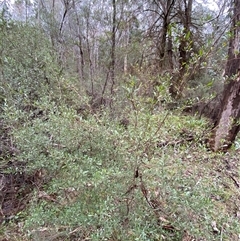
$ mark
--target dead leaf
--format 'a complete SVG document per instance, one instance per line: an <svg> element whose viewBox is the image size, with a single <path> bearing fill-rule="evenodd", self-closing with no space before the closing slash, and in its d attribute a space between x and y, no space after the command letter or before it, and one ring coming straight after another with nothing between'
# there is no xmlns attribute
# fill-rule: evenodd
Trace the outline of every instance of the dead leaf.
<svg viewBox="0 0 240 241"><path fill-rule="evenodd" d="M169 224L165 225L163 225L162 228L168 231L172 231L171 232L175 231L175 229L173 225Z"/></svg>
<svg viewBox="0 0 240 241"><path fill-rule="evenodd" d="M195 241L194 237L193 236L189 234L189 232L185 230L184 233L183 237L181 241Z"/></svg>
<svg viewBox="0 0 240 241"><path fill-rule="evenodd" d="M159 217L159 221L163 223L169 223L169 221L163 217Z"/></svg>
<svg viewBox="0 0 240 241"><path fill-rule="evenodd" d="M51 195L50 195L43 191L39 191L38 194L38 198L43 199L46 201L50 201L58 203L58 202L52 193Z"/></svg>
<svg viewBox="0 0 240 241"><path fill-rule="evenodd" d="M163 229L167 230L168 231L174 231L176 230L174 226L172 225L170 221L165 218L161 216L158 218L158 222L160 226L161 225Z"/></svg>
<svg viewBox="0 0 240 241"><path fill-rule="evenodd" d="M218 233L216 234L220 233L220 231L217 227L216 221L212 221L211 225L214 233Z"/></svg>

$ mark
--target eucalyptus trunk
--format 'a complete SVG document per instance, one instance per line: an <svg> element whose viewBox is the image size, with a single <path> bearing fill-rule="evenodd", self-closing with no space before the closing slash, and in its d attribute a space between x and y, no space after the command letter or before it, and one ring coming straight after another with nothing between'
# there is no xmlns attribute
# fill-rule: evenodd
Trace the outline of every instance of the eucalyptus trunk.
<svg viewBox="0 0 240 241"><path fill-rule="evenodd" d="M240 51L240 24L239 26L240 18L240 0L233 0L233 15L231 32L231 36L229 42L228 60L226 66L225 71L225 75L228 81L225 86L223 93L222 103L220 104L219 113L215 123L215 128L213 129L212 136L210 144L212 149L215 151L228 149L234 141L239 131L240 127Z"/></svg>

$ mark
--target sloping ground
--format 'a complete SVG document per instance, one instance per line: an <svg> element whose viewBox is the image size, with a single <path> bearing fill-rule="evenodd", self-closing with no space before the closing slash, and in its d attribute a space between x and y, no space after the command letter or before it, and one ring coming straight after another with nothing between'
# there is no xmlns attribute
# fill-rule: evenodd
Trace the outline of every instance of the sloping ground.
<svg viewBox="0 0 240 241"><path fill-rule="evenodd" d="M6 192L5 207L11 195L18 198L12 198L12 211L21 206L24 211L9 214L5 213L5 217L12 217L3 221L0 236L0 240L98 240L177 240L182 241L199 240L239 240L240 227L239 223L240 213L240 200L239 151L231 150L227 153L214 153L208 150L204 143L208 133L207 126L200 120L194 120L193 117L158 115L138 115L137 124L135 116L131 117L127 129L111 123L103 117L83 120L65 111L58 116L49 116L48 122L34 122L30 125L18 130L16 139L20 154L19 159L25 158L36 161L35 165L39 168L42 163L46 166L45 175L51 176L45 185L37 184L39 173L31 176L23 176L16 174L15 182L10 182L10 176L2 176L3 188ZM17 189L14 195L7 191ZM29 140L29 146L24 140ZM34 191L29 194L33 187Z"/></svg>
<svg viewBox="0 0 240 241"><path fill-rule="evenodd" d="M160 219L168 220L168 225L175 230L184 230L187 234L175 240L239 240L239 234L240 230L239 219L240 204L239 195L240 180L239 173L239 153L234 152L222 155L218 154L199 152L198 148L192 147L180 154L178 149L173 156L172 161L166 161L160 175L165 176L165 178L159 178L159 162L152 164L148 172L151 173L147 180L149 186L154 188L153 200L157 201L161 200L159 207L161 211L157 214ZM156 190L156 183L161 183L163 179L167 180L163 188L160 184ZM163 197L161 193L162 189L165 192ZM192 239L187 239L188 235Z"/></svg>
<svg viewBox="0 0 240 241"><path fill-rule="evenodd" d="M1 203L1 210L0 221L1 225L4 222L9 222L17 213L21 211L26 207L27 201L26 195L31 192L32 188L33 188L31 184L29 183L29 179L20 174L5 174L1 173L0 175L1 189L0 197Z"/></svg>
<svg viewBox="0 0 240 241"><path fill-rule="evenodd" d="M183 170L179 170L179 164L169 167L170 163L165 163L169 173L163 174L159 169L159 163L150 163L137 172L140 177L135 176L135 180L130 184L125 196L126 207L129 209L122 224L127 227L129 224L129 216L133 214L135 207L134 201L137 195L141 195L145 202L145 207L148 211L150 216L155 219L160 231L159 240L177 240L182 241L199 240L219 240L219 236L223 240L239 241L240 201L239 190L240 186L239 167L239 158L233 153L221 157L208 154L204 157L199 157L197 152L190 153L193 158L187 157L181 157L185 164L181 164ZM87 240L91 240L90 236L93 231L89 226L88 232L81 225L70 230L66 227L62 226L56 227L54 224L32 230L32 235L30 239L26 236L26 231L22 229L21 225L17 225L18 219L14 220L16 213L25 207L26 200L29 200L28 193L22 193L22 199L16 198L16 195L8 194L11 197L9 209L9 213L13 219L8 219L8 224L5 219L5 227L9 224L9 229L4 231L1 236L1 240ZM159 174L169 178L169 183L162 189ZM190 197L191 188L195 189L198 184L203 196L195 196L197 192ZM55 196L55 202L48 194L44 201L50 204L58 205L56 200L60 198ZM206 233L212 233L214 238L205 237L199 238L198 230L201 234L204 229ZM208 182L214 180L216 187L215 191L209 192ZM63 209L66 205L72 205L66 196L60 205ZM188 186L184 185L183 180L179 181L179 175L178 171L182 173L182 179L188 180ZM170 197L172 191L181 193L182 199L178 199L176 194ZM176 190L167 190L170 192L165 194L167 185ZM129 229L129 240L136 240L131 238L131 229ZM192 230L195 225L199 225L199 230L196 229ZM209 217L216 217L205 223ZM179 223L180 220L187 220L186 223ZM204 205L209 205L209 201L213 203L209 207ZM206 197L207 192L209 200L204 200ZM188 226L187 222L191 223L192 227ZM110 238L109 240L120 240L118 239ZM5 206L7 203L7 199L5 199ZM146 216L141 217L147 220ZM179 236L175 233L182 233ZM179 158L178 153L175 158ZM221 219L221 223L217 222ZM16 222L16 226L12 224Z"/></svg>
<svg viewBox="0 0 240 241"><path fill-rule="evenodd" d="M19 154L19 150L15 147L10 136L9 132L10 128L4 124L3 119L0 123L0 206L0 225L3 225L4 223L8 223L15 219L15 216L20 212L25 209L27 204L31 197L31 193L35 187L41 183L41 178L38 171L37 171L30 175L24 172L24 163L17 162L17 155Z"/></svg>

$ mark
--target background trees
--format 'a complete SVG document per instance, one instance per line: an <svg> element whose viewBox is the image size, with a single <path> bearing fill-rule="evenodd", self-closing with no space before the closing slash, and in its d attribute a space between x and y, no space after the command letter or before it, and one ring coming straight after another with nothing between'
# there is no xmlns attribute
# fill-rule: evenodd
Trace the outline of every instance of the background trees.
<svg viewBox="0 0 240 241"><path fill-rule="evenodd" d="M190 81L198 71L204 56L198 56L209 52L211 45L216 36L211 36L212 27L220 25L220 16L217 11L213 12L203 5L193 1L178 0L168 1L142 1L137 4L130 1L103 2L99 1L87 1L83 2L75 0L59 1L61 0L43 1L39 0L34 2L16 1L9 10L15 19L23 21L28 20L42 28L50 38L53 45L59 53L64 68L71 69L72 74L79 74L79 80L84 82L85 88L93 88L94 84L99 91L99 79L95 76L101 76L103 86L106 79L112 79L113 73L117 76L128 69L143 67L152 70L154 74L161 74L168 70L172 75L170 92L174 97L180 97ZM112 67L114 61L115 68Z"/></svg>
<svg viewBox="0 0 240 241"><path fill-rule="evenodd" d="M159 0L134 2L130 0L126 1L80 1L76 0L20 1L11 2L6 0L1 4L2 12L2 26L6 28L7 24L12 21L13 26L26 24L36 29L44 35L46 40L50 39L52 56L56 56L55 60L59 67L59 76L69 79L78 79L78 85L83 93L87 91L93 98L97 96L108 97L120 90L123 81L122 74L137 76L143 92L151 98L157 99L159 103L164 101L159 94L162 85L167 85L168 92L172 99L179 102L194 102L201 99L205 102L219 93L223 85L222 71L227 53L229 29L229 15L227 15L227 5L225 1L213 10L208 8L208 5L192 0L171 0L165 1ZM151 80L144 76L146 73L156 77ZM159 76L168 81L163 83L157 76ZM31 74L26 78L32 78ZM29 45L22 42L24 46Z"/></svg>

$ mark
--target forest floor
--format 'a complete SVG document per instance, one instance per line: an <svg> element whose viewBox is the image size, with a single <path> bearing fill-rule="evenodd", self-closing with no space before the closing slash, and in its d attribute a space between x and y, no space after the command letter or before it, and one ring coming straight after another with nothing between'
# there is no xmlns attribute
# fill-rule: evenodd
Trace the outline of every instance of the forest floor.
<svg viewBox="0 0 240 241"><path fill-rule="evenodd" d="M240 177L239 173L240 153L237 145L225 153L215 153L209 150L205 142L208 132L207 121L180 114L170 114L139 115L136 122L136 115L129 116L129 122L127 127L111 122L104 116L92 117L88 120L61 114L57 118L50 116L48 122L49 126L44 122L43 130L47 132L48 139L54 139L57 132L50 127L59 122L59 128L63 131L56 143L51 144L40 165L34 164L34 168L29 171L22 171L22 163L17 159L25 157L18 152L26 153L28 149L19 141L19 147L6 142L5 148L12 154L6 165L3 159L1 167L7 168L8 172L1 170L0 179L1 196L0 231L0 241L35 240L136 240L177 240L182 241L199 240L240 240ZM46 149L41 143L42 134L39 122L35 122L17 136L22 136L23 141L31 135L34 128L38 128L39 139L31 140L32 153L40 145L38 155ZM52 165L49 170L47 165ZM81 141L75 141L81 137ZM13 168L15 173L10 172ZM56 163L52 164L57 159Z"/></svg>

